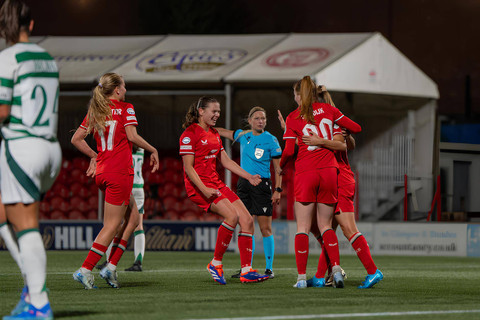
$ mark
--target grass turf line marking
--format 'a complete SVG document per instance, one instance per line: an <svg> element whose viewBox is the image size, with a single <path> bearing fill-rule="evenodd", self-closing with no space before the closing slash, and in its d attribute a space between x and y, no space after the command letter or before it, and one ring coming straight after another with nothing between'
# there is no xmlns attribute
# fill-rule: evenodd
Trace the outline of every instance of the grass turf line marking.
<svg viewBox="0 0 480 320"><path fill-rule="evenodd" d="M307 319L330 318L336 318L359 317L391 316L418 315L448 314L478 313L480 313L480 309L476 310L456 310L434 311L417 311L395 312L388 312L366 313L360 313L328 314L301 315L281 316L248 317L230 318L216 318L194 319L188 319L191 320L277 320L300 319Z"/></svg>

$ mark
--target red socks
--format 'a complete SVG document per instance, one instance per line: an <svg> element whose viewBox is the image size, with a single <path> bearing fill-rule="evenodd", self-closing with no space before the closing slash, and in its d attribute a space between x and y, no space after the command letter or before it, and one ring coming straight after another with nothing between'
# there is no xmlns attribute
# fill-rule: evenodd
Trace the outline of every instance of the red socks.
<svg viewBox="0 0 480 320"><path fill-rule="evenodd" d="M102 257L107 249L107 247L100 244L94 242L87 256L87 257L82 265L82 267L87 269L91 271L93 268L98 262Z"/></svg>
<svg viewBox="0 0 480 320"><path fill-rule="evenodd" d="M116 266L121 258L123 254L126 249L127 245L127 241L122 239L117 246L118 247L112 247L111 259L110 257L109 262L110 263Z"/></svg>
<svg viewBox="0 0 480 320"><path fill-rule="evenodd" d="M222 261L224 253L225 253L229 245L232 238L235 227L231 226L225 222L223 222L219 228L218 231L217 235L217 239L214 254L214 259L217 260Z"/></svg>
<svg viewBox="0 0 480 320"><path fill-rule="evenodd" d="M330 264L329 258L328 257L325 252L325 247L321 237L316 240L320 243L322 251L321 252L318 263L317 270L315 277L320 279L325 277L325 274Z"/></svg>
<svg viewBox="0 0 480 320"><path fill-rule="evenodd" d="M112 245L109 256L107 261L110 261L112 258L122 238L114 237Z"/></svg>
<svg viewBox="0 0 480 320"><path fill-rule="evenodd" d="M305 233L297 233L295 237L295 255L297 267L297 270L298 274L306 274L306 270L308 258L309 248L309 242L308 235Z"/></svg>
<svg viewBox="0 0 480 320"><path fill-rule="evenodd" d="M238 239L238 245L240 256L241 264L241 268L251 266L252 256L252 240L253 236L252 233L245 232L241 231L239 234Z"/></svg>
<svg viewBox="0 0 480 320"><path fill-rule="evenodd" d="M322 237L326 252L330 261L332 267L333 267L340 264L339 250L338 245L338 241L337 237L335 233L332 229L327 229L322 235Z"/></svg>
<svg viewBox="0 0 480 320"><path fill-rule="evenodd" d="M372 258L370 250L367 242L363 235L359 232L352 236L349 240L352 246L361 262L364 266L368 274L373 274L376 272L377 268Z"/></svg>

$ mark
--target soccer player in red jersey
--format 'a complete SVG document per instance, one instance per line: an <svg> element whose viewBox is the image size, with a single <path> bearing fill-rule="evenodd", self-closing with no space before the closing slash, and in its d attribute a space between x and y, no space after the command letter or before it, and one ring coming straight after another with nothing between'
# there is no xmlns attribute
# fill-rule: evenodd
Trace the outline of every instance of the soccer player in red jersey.
<svg viewBox="0 0 480 320"><path fill-rule="evenodd" d="M295 251L298 275L297 282L293 287L302 288L307 287L306 278L306 269L309 248L308 235L311 229L312 219L316 213L317 222L328 256L331 261L335 287L344 287L344 281L339 263L338 240L332 226L332 222L335 206L337 202L337 181L338 165L332 150L315 146L308 146L302 140L303 136L315 133L328 140L333 140L333 127L335 123L355 133L360 132L362 128L357 124L343 115L338 109L326 103L319 102L319 94L322 90L307 76L294 85L294 96L299 107L287 117L284 138L286 142L280 165L282 169L294 156L295 141L298 141L299 149L295 165L295 209L297 225L297 233L295 239Z"/></svg>
<svg viewBox="0 0 480 320"><path fill-rule="evenodd" d="M183 125L184 131L180 138L180 154L183 160L185 185L188 197L201 208L207 212L212 212L221 216L224 220L219 228L213 259L207 266L207 270L216 282L222 285L226 284L223 269L222 260L231 240L236 225L240 224L240 232L238 238L238 245L240 253L241 267L241 274L240 279L243 283L264 281L268 279L268 275L260 275L251 267L252 247L252 239L254 228L253 218L237 195L228 188L220 179L216 167L216 161L218 157L224 167L248 181L255 186L261 182L260 176L250 174L244 170L234 161L230 159L224 150L219 134L214 127L220 115L220 104L216 99L209 97L202 97L192 104L187 112L185 121Z"/></svg>
<svg viewBox="0 0 480 320"><path fill-rule="evenodd" d="M355 223L354 208L353 202L355 193L355 179L348 160L347 151L355 149L355 140L351 135L349 131L335 126L334 130L334 134L342 134L334 137L341 137L341 143L327 140L315 134L302 137L302 141L309 146L323 146L335 151L335 156L339 166L338 183L338 203L335 216L334 224L335 228L340 225L344 235L348 239L367 272L366 280L358 288L363 289L370 288L383 279L383 274L376 266L372 258L368 244L365 238L359 231ZM312 226L312 232L317 238L322 246L322 252L320 256L316 275L307 281L307 286L318 287L323 287L327 285L332 281L331 276L331 272L325 279L324 277L328 267L328 262L318 229ZM326 102L333 106L335 106L331 97L325 87L322 87L322 93Z"/></svg>
<svg viewBox="0 0 480 320"><path fill-rule="evenodd" d="M116 277L116 265L126 247L127 241L117 233L124 217L133 221L126 224L138 225L138 210L132 210L136 215L128 214L135 205L134 199L131 195L133 180L132 143L150 152L151 156L150 160L153 167L152 172L156 171L159 166L158 151L138 134L136 128L138 124L133 105L124 102L126 90L123 78L116 73L107 73L101 77L99 83L93 91L93 96L90 102L88 112L82 123L72 138L72 144L91 159L89 167L86 172L87 176L95 177L97 186L105 192L104 225L95 240L81 268L73 273L73 278L83 284L86 289L96 289L91 271L104 254L115 235L117 234L118 247L112 256L108 265L100 271L100 275L113 287L118 288ZM97 152L91 149L85 141L85 137L93 132L97 146ZM130 205L130 211L126 210Z"/></svg>

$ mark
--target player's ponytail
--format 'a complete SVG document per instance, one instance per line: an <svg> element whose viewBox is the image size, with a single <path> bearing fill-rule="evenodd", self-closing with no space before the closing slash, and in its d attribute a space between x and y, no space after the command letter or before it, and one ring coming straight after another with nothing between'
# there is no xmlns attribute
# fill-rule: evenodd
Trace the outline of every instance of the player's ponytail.
<svg viewBox="0 0 480 320"><path fill-rule="evenodd" d="M313 80L309 76L305 76L300 82L299 91L295 91L300 95L302 103L300 107L300 115L309 123L315 123L313 112L313 103L318 102L317 96L318 98L317 91L317 87Z"/></svg>
<svg viewBox="0 0 480 320"><path fill-rule="evenodd" d="M16 44L19 40L19 36L21 31L29 32L29 28L31 20L31 10L23 1L19 0L6 0L0 9L0 36L5 39L7 43Z"/></svg>
<svg viewBox="0 0 480 320"><path fill-rule="evenodd" d="M208 103L219 103L216 99L212 97L202 96L196 101L191 104L189 108L185 117L185 120L182 126L185 129L194 123L198 123L199 116L199 112L198 111L200 108L205 109L208 105Z"/></svg>
<svg viewBox="0 0 480 320"><path fill-rule="evenodd" d="M122 85L122 77L115 73L107 73L100 78L98 85L94 88L92 97L89 103L89 107L87 115L88 121L87 134L95 130L98 132L105 130L105 121L112 119L112 112L110 106L112 103L109 98L114 92L115 88Z"/></svg>
<svg viewBox="0 0 480 320"><path fill-rule="evenodd" d="M323 102L331 105L335 107L335 105L331 96L324 85L319 85L317 88L317 92L319 99L320 102Z"/></svg>

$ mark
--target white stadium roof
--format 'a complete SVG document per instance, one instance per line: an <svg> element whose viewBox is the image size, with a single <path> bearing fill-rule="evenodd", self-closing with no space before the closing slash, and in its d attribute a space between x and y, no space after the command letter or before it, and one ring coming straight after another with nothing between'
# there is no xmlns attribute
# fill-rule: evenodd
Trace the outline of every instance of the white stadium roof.
<svg viewBox="0 0 480 320"><path fill-rule="evenodd" d="M112 71L122 74L128 83L247 83L264 83L271 84L293 82L307 75L314 77L319 84L325 84L332 91L343 91L417 97L438 99L439 93L436 84L379 33L345 33L343 34L276 34L254 35L185 35L106 37L32 37L32 42L37 42L55 57L60 69L60 81L65 84L84 83L91 83L104 73ZM5 46L1 42L0 49Z"/></svg>

